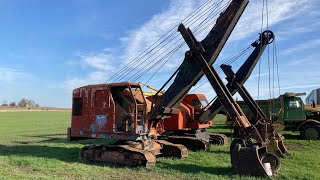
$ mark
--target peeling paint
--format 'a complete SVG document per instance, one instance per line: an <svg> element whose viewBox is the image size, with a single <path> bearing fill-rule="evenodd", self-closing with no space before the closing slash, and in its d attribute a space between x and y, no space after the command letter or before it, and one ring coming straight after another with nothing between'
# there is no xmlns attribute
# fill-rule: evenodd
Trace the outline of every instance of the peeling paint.
<svg viewBox="0 0 320 180"><path fill-rule="evenodd" d="M90 130L92 137L96 137L97 129L97 125L95 124L91 124L90 129Z"/></svg>
<svg viewBox="0 0 320 180"><path fill-rule="evenodd" d="M96 123L100 128L106 124L107 122L107 115L96 115Z"/></svg>

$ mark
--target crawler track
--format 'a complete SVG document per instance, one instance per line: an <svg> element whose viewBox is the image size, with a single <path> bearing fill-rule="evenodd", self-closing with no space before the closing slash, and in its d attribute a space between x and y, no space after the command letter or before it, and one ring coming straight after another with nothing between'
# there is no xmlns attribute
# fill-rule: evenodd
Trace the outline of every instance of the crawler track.
<svg viewBox="0 0 320 180"><path fill-rule="evenodd" d="M156 140L156 142L162 145L161 153L160 156L167 157L173 157L181 159L187 157L188 155L188 150L185 146L180 143L172 143L165 140Z"/></svg>
<svg viewBox="0 0 320 180"><path fill-rule="evenodd" d="M226 135L218 133L209 133L210 137L210 141L209 139L210 144L223 146L224 145L228 144L228 137Z"/></svg>
<svg viewBox="0 0 320 180"><path fill-rule="evenodd" d="M169 136L165 139L168 141L175 144L181 144L185 146L188 149L192 150L192 151L207 150L210 148L210 143L207 141L199 138L188 136Z"/></svg>
<svg viewBox="0 0 320 180"><path fill-rule="evenodd" d="M104 162L114 164L132 166L143 166L147 168L154 166L155 166L156 162L156 158L154 154L148 151L130 147L129 145L101 145L97 146L93 145L94 146L86 146L81 149L79 155L81 159L83 159L87 160L91 162Z"/></svg>

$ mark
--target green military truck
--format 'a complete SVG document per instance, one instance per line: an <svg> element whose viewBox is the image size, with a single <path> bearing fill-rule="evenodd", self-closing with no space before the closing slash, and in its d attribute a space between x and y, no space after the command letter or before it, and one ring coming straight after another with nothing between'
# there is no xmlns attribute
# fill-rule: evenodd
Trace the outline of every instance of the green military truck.
<svg viewBox="0 0 320 180"><path fill-rule="evenodd" d="M320 109L313 105L305 105L302 100L299 96L305 95L305 93L286 93L281 95L277 98L271 100L260 100L256 101L264 113L273 120L274 124L280 124L284 125L285 129L295 131L300 131L301 138L313 140L320 138ZM238 101L238 103L249 120L254 123L256 120L256 118L244 101ZM231 121L228 117L227 123Z"/></svg>

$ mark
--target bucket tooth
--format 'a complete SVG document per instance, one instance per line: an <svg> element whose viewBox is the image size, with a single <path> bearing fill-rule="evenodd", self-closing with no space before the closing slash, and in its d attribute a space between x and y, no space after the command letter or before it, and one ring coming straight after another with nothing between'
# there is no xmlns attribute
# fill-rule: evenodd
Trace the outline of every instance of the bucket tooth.
<svg viewBox="0 0 320 180"><path fill-rule="evenodd" d="M273 153L279 156L280 157L285 157L286 155L290 155L289 151L287 149L284 145L284 138L281 134L277 133L276 134L276 135L270 138L268 143L266 144L268 152Z"/></svg>
<svg viewBox="0 0 320 180"><path fill-rule="evenodd" d="M270 176L270 174L274 175L279 171L280 167L280 162L279 158L275 154L269 153L267 153L266 147L260 147L256 145L251 145L246 147L242 147L240 144L236 143L232 149L230 153L231 157L231 162L233 171L239 174L243 175L264 176ZM264 168L266 163L270 163L271 169L269 170Z"/></svg>

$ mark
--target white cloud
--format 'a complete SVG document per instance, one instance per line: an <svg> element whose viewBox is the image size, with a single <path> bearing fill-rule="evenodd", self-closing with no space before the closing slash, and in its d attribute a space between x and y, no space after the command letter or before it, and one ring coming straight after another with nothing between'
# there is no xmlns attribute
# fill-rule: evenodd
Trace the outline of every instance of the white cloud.
<svg viewBox="0 0 320 180"><path fill-rule="evenodd" d="M294 66L299 65L305 63L309 61L308 59L302 59L300 60L296 60L288 63L288 66Z"/></svg>
<svg viewBox="0 0 320 180"><path fill-rule="evenodd" d="M256 32L260 32L262 20L262 1L251 1L239 21L229 41L235 41L243 39ZM268 0L268 25L269 27L288 19L296 17L300 13L305 11L308 7L308 0L302 0L298 1L294 0ZM263 28L266 28L267 24L266 9L264 12L264 21Z"/></svg>
<svg viewBox="0 0 320 180"><path fill-rule="evenodd" d="M124 56L126 60L131 60L135 57L139 55L143 50L150 46L159 39L170 30L175 27L176 27L173 31L176 32L177 30L176 24L177 25L197 7L204 1L180 0L171 1L169 8L165 11L159 14L155 15L143 25L139 28L131 31L127 37L121 38L124 46L126 47Z"/></svg>
<svg viewBox="0 0 320 180"><path fill-rule="evenodd" d="M1 84L16 85L29 79L32 78L32 75L22 71L23 70L17 69L4 67L0 67L0 82Z"/></svg>
<svg viewBox="0 0 320 180"><path fill-rule="evenodd" d="M89 53L90 54L77 53L77 57L80 57L80 60L76 61L70 61L66 62L67 65L74 66L80 66L84 69L92 68L88 70L91 71L89 74L85 74L85 76L72 78L67 80L63 83L62 87L70 90L80 86L91 84L99 83L103 83L107 80L108 76L112 74L117 68L117 66L113 56L110 48L105 48L99 52Z"/></svg>
<svg viewBox="0 0 320 180"><path fill-rule="evenodd" d="M90 67L100 70L109 71L113 69L112 65L113 57L111 54L101 53L95 53L97 54L93 54L82 56L81 62L82 62Z"/></svg>
<svg viewBox="0 0 320 180"><path fill-rule="evenodd" d="M108 47L103 50L99 53L90 53L85 55L81 55L80 63L67 63L70 65L81 64L84 68L89 67L94 68L93 72L104 72L117 71L130 62L143 51L175 26L179 24L181 20L192 12L194 8L200 5L204 1L181 0L177 1L171 1L170 5L167 10L155 15L140 27L129 32L128 32L127 36L119 38L122 44L117 51L118 52L120 48L120 53L115 53L112 48ZM141 60L139 63L134 64L140 67L136 71L141 72L151 67L156 70L154 63L161 59L160 54L164 52L164 50L172 45L169 43L167 47L163 49L155 50L157 51L153 56L153 58ZM72 87L75 84L87 82L92 78L88 77L93 73L84 78L76 78L66 81L67 85ZM164 69L167 68L171 69L176 66L176 63L167 63ZM179 55L179 58L171 58L180 60L184 57ZM177 39L182 37L177 33L176 33ZM108 77L106 76L101 83L105 81ZM118 64L113 60L117 59ZM130 78L130 75L129 75L124 78ZM176 28L171 32L176 32ZM163 62L158 64L158 68Z"/></svg>
<svg viewBox="0 0 320 180"><path fill-rule="evenodd" d="M197 7L205 1L203 0L199 1L189 0L171 0L168 8L162 12L153 16L146 22L136 29L129 31L125 37L119 38L122 44L117 49L117 51L112 51L113 47L104 48L108 51L102 51L99 53L92 53L85 56L81 56L81 62L94 69L87 77L81 78L76 78L66 82L71 86L74 84L92 83L98 81L92 81L91 77L93 73L116 71L133 60L137 56L176 25L178 25L181 20L188 15ZM229 41L236 44L245 38L260 31L261 23L261 19L262 1L250 1L249 5L240 19ZM285 20L296 18L299 15L307 10L313 3L306 4L312 1L302 0L298 1L292 0L268 0L269 16L269 26L273 26ZM184 50L182 50L176 54L164 68L168 72L176 67L180 63L184 56L183 54ZM145 64L147 68L152 66L151 62L154 62L154 59L147 59L144 63L140 64L139 71ZM108 78L105 73L103 79L102 77L100 83L102 83ZM164 49L161 49L157 54L163 53ZM177 39L182 37L177 32ZM117 63L113 60L117 58Z"/></svg>
<svg viewBox="0 0 320 180"><path fill-rule="evenodd" d="M281 52L281 55L285 55L292 54L295 52L303 51L312 47L315 47L320 45L320 38L318 39L314 39L306 41L296 45L297 46L293 46L290 48L286 49Z"/></svg>
<svg viewBox="0 0 320 180"><path fill-rule="evenodd" d="M98 71L90 73L87 77L81 78L75 78L65 81L62 86L67 89L70 90L74 89L78 87L84 86L90 84L96 84L103 83L106 79L106 74L105 72L101 72Z"/></svg>
<svg viewBox="0 0 320 180"><path fill-rule="evenodd" d="M303 85L298 85L292 86L288 86L281 88L281 90L285 90L298 89L314 88L320 87L320 84L305 84Z"/></svg>

